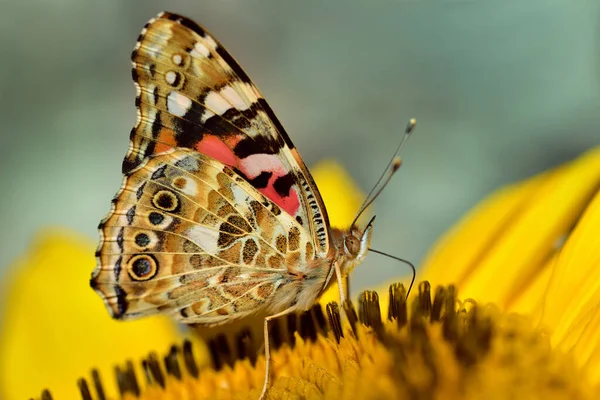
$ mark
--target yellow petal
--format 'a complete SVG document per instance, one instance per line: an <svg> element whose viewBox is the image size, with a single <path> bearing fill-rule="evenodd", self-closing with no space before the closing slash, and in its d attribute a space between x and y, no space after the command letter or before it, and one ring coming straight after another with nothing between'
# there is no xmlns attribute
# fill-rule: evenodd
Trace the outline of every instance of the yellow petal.
<svg viewBox="0 0 600 400"><path fill-rule="evenodd" d="M166 317L153 317L135 321L122 322L111 319L100 298L89 286L90 275L95 265L94 252L94 243L71 232L52 230L41 234L28 251L11 269L12 273L3 309L0 313L3 317L0 343L0 398L7 400L37 397L43 388L51 386L54 398L63 399L79 398L76 382L79 377L88 373L92 367L99 367L102 378L112 382L114 365L130 358L139 359L152 350L165 352L172 343L181 341L182 336L175 325ZM207 360L207 355L200 355L199 360Z"/></svg>
<svg viewBox="0 0 600 400"><path fill-rule="evenodd" d="M598 348L598 338L600 334L600 215L600 191L582 215L577 225L567 240L555 266L548 289L543 312L543 324L551 329L553 343L574 354L578 361L582 364L587 364L596 369L595 375L600 376Z"/></svg>
<svg viewBox="0 0 600 400"><path fill-rule="evenodd" d="M536 321L540 320L545 300L547 296L549 282L554 270L554 266L558 258L559 253L555 253L542 265L539 272L535 278L533 278L530 284L524 288L522 292L517 295L509 310L517 312L521 314L533 316Z"/></svg>
<svg viewBox="0 0 600 400"><path fill-rule="evenodd" d="M462 223L442 240L425 263L422 278L442 283L455 281L462 295L496 303L504 309L512 309L523 293L543 272L545 266L556 250L556 246L572 227L596 191L600 176L600 149L595 149L569 164L498 192L467 216Z"/></svg>
<svg viewBox="0 0 600 400"><path fill-rule="evenodd" d="M543 177L539 177L501 190L491 196L473 209L454 227L442 237L429 253L422 265L419 273L419 277L426 280L433 278L441 284L447 284L454 283L461 287L468 281L483 259L487 256L487 252L503 234L515 217L527 203L527 198L536 191L542 182ZM469 292L468 297L478 297Z"/></svg>

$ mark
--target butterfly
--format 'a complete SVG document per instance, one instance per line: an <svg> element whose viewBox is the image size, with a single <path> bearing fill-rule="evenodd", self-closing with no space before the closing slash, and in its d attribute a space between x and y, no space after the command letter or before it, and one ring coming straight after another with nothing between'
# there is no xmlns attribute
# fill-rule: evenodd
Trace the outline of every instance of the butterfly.
<svg viewBox="0 0 600 400"><path fill-rule="evenodd" d="M137 121L131 132L129 147L122 166L124 177L120 190L113 199L111 210L99 225L100 239L96 254L97 266L92 274L91 285L102 298L113 318L126 319L158 313L168 314L182 323L215 326L254 314L265 313L265 351L267 368L263 396L268 386L270 358L268 329L270 320L286 314L310 308L333 282L339 282L341 302L345 299L343 279L363 260L369 248L373 224L341 230L330 227L324 204L317 187L299 153L263 96L239 65L216 39L191 19L164 11L146 24L139 36L132 55L132 75L136 90Z"/></svg>

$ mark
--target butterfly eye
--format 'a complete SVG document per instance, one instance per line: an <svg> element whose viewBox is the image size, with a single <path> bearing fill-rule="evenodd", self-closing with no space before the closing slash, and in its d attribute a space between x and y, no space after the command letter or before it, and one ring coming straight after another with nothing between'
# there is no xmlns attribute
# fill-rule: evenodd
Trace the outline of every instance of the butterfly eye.
<svg viewBox="0 0 600 400"><path fill-rule="evenodd" d="M161 190L156 193L152 199L153 205L157 208L168 212L175 211L179 205L179 201L176 195L170 191L166 190Z"/></svg>
<svg viewBox="0 0 600 400"><path fill-rule="evenodd" d="M360 251L360 240L354 236L350 235L347 235L345 239L345 246L348 252L352 255L356 256Z"/></svg>
<svg viewBox="0 0 600 400"><path fill-rule="evenodd" d="M129 275L133 280L138 281L146 281L152 278L156 275L158 271L157 264L156 260L149 255L136 255L130 259L128 265L128 269Z"/></svg>

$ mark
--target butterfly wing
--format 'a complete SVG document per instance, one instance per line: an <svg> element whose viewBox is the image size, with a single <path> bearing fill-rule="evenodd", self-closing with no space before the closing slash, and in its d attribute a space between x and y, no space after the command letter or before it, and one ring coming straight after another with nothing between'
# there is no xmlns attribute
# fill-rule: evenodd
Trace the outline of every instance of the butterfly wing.
<svg viewBox="0 0 600 400"><path fill-rule="evenodd" d="M257 190L228 166L213 158L188 149L174 149L148 158L125 176L120 192L116 195L111 212L100 224L101 243L97 253L98 265L92 276L92 286L102 296L114 318L127 318L160 312L170 314L182 322L215 325L267 309L277 312L279 308L287 308L284 292L293 297L299 288L290 281L290 273L315 257L312 241L294 218Z"/></svg>
<svg viewBox="0 0 600 400"><path fill-rule="evenodd" d="M316 255L326 258L333 249L330 244L329 225L326 211L316 186L303 161L282 126L259 91L235 60L206 30L187 18L172 13L161 13L144 27L132 55L133 67L132 73L137 92L136 103L138 110L137 122L131 133L129 150L123 164L123 171L128 172L141 164L146 157L176 147L190 148L220 161L228 166L297 221L314 239Z"/></svg>

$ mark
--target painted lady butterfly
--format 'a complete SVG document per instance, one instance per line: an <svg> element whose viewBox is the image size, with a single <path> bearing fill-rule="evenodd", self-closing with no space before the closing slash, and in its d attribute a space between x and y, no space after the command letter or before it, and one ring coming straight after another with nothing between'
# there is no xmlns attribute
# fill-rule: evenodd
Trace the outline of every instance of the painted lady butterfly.
<svg viewBox="0 0 600 400"><path fill-rule="evenodd" d="M268 322L272 319L295 311L308 309L331 283L334 272L339 284L366 255L371 237L372 221L362 229L353 224L349 230L331 229L319 191L298 152L264 98L235 60L205 29L185 17L165 12L146 23L135 45L132 74L136 90L137 121L131 133L129 150L123 163L124 180L108 215L99 225L100 243L96 254L97 266L92 275L91 285L102 298L114 319L123 319L164 312L187 324L217 325L260 312L265 314L265 349L267 369L263 396L268 386L269 360ZM399 164L397 159L387 170L395 170ZM346 295L340 288L342 303Z"/></svg>

